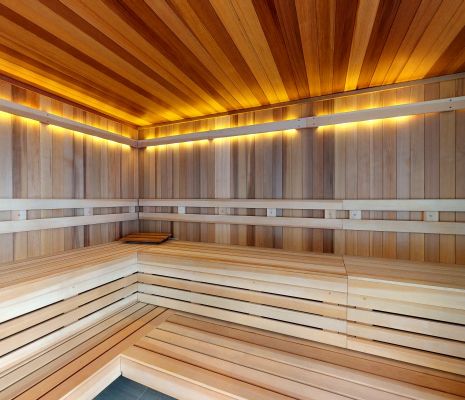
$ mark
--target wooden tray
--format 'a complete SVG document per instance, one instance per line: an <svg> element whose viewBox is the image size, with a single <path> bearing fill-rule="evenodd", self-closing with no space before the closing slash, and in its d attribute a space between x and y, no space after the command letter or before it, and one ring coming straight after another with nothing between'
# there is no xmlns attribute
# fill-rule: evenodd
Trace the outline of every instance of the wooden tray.
<svg viewBox="0 0 465 400"><path fill-rule="evenodd" d="M160 244L172 237L171 233L135 233L125 236L120 240L129 243L141 243Z"/></svg>

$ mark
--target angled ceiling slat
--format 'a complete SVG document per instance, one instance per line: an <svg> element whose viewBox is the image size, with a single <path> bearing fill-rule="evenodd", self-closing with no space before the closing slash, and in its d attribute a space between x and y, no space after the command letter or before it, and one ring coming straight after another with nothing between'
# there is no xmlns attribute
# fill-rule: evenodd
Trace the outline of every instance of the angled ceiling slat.
<svg viewBox="0 0 465 400"><path fill-rule="evenodd" d="M126 0L0 0L0 73L108 114L139 125L173 121L333 93L465 71L465 0Z"/></svg>

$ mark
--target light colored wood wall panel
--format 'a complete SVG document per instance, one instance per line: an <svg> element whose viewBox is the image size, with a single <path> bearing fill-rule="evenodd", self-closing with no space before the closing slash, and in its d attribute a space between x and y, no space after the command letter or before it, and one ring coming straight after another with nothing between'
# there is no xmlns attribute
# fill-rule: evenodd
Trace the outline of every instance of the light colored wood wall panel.
<svg viewBox="0 0 465 400"><path fill-rule="evenodd" d="M299 130L295 132L279 132L235 138L163 146L140 150L142 171L140 199L163 198L208 199L224 197L225 192L234 199L336 199L340 200L411 199L464 199L463 178L464 154L460 139L463 135L464 125L463 111L447 112ZM455 263L465 259L462 235L448 235L432 233L324 230L288 227L230 226L226 228L230 237L224 243L330 252L345 254ZM463 95L465 80L460 78L431 83L424 83L274 108L265 108L229 116L186 121L140 130L141 139L257 123L430 100ZM173 222L173 231L178 239L209 242L220 241L212 224ZM423 221L423 213L418 210L392 208L386 211L378 210L364 211L362 219ZM324 210L278 210L278 216L324 218ZM171 230L169 222L143 221L140 226L149 230ZM440 212L440 222L464 221L463 212ZM265 216L266 210L242 210L232 211L243 216ZM162 194L161 188L171 186L180 190L167 191ZM347 218L347 211L338 211L340 218ZM213 209L202 209L202 213L213 213ZM162 212L177 211L167 207ZM168 160L167 153L177 154ZM193 207L188 213L198 212ZM144 211L153 212L149 206ZM157 166L164 169L160 174ZM201 159L195 162L198 153Z"/></svg>
<svg viewBox="0 0 465 400"><path fill-rule="evenodd" d="M92 138L77 132L2 113L0 117L0 199L17 198L44 199L51 198L76 199L93 198L97 199L114 198L138 198L137 176L138 170L138 151L119 144L113 144L97 138ZM42 255L47 255L66 250L115 240L130 231L138 230L138 221L128 221L91 226L79 226L0 235L0 262L7 262ZM0 86L0 97L12 101L102 128L107 128L133 137L136 133L133 127L123 125L23 88L1 81ZM28 219L62 217L83 216L81 209L59 209L55 210L39 209L27 211ZM104 209L96 209L96 213L118 213L124 210L119 207ZM0 211L0 221L10 220L10 211Z"/></svg>

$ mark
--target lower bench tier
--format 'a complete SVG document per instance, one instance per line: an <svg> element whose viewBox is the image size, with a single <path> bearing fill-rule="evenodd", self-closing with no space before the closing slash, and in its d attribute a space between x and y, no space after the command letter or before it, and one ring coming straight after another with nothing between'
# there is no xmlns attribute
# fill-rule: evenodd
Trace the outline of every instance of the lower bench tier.
<svg viewBox="0 0 465 400"><path fill-rule="evenodd" d="M458 399L465 395L465 378L438 373L434 374L429 370L351 351L323 345L261 330L181 312L175 312L121 354L121 372L124 376L181 400L204 399L218 400L235 399L272 400L295 399L307 400L314 399L339 400L347 399L370 400L423 400Z"/></svg>
<svg viewBox="0 0 465 400"><path fill-rule="evenodd" d="M313 341L372 354L454 373L465 375L465 267L354 257L339 257L332 255L287 252L278 250L179 242L173 242L168 245L140 252L138 258L138 299L143 302Z"/></svg>

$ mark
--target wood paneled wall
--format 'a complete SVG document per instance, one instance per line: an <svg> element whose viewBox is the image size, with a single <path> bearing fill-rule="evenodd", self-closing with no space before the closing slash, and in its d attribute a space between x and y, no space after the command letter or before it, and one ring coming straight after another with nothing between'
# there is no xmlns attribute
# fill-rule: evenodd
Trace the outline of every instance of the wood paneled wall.
<svg viewBox="0 0 465 400"><path fill-rule="evenodd" d="M49 125L3 113L0 113L0 198L138 198L137 161L137 150L121 145ZM46 255L74 248L111 241L121 236L121 233L138 229L138 221L75 227L0 235L0 263L41 255ZM0 98L46 111L131 137L136 137L137 133L136 129L48 97L0 80ZM40 210L28 211L28 219L82 215L82 210ZM0 220L11 220L10 212L0 212ZM118 209L102 209L96 212L103 213L119 212Z"/></svg>
<svg viewBox="0 0 465 400"><path fill-rule="evenodd" d="M465 110L448 112L303 130L165 146L141 150L139 157L140 198L238 198L317 199L428 199L465 198ZM465 236L425 234L341 231L312 229L216 225L141 221L141 228L147 230L173 230L178 239L264 246L291 249L333 252L340 254L372 256L453 263L465 263ZM465 91L465 79L453 79L438 82L414 85L308 102L277 108L271 108L144 129L140 138L147 138L301 117L464 95ZM422 219L421 213L370 212L363 216L375 219ZM463 213L443 213L439 214L441 221L465 221ZM323 211L297 211L284 211L288 216L309 216L322 217ZM265 210L240 210L235 212L253 215L265 215Z"/></svg>

